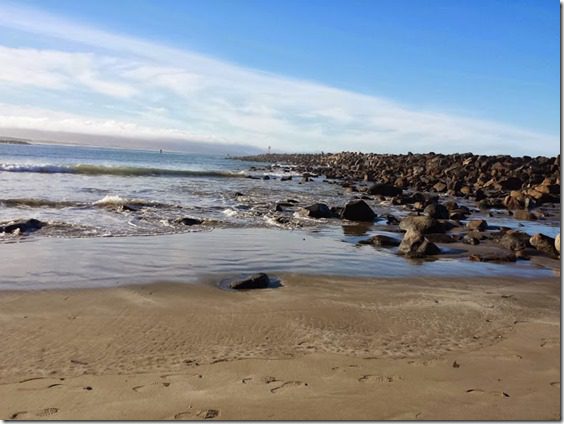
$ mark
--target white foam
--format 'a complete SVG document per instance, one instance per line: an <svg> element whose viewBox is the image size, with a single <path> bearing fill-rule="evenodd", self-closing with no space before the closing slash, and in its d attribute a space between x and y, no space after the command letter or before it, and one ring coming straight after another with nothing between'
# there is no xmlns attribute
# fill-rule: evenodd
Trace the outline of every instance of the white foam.
<svg viewBox="0 0 564 424"><path fill-rule="evenodd" d="M127 201L127 200L117 195L106 195L105 197L93 203L95 205L124 205Z"/></svg>
<svg viewBox="0 0 564 424"><path fill-rule="evenodd" d="M228 209L223 210L223 213L228 216L231 217L235 216L239 213L236 210L228 208Z"/></svg>

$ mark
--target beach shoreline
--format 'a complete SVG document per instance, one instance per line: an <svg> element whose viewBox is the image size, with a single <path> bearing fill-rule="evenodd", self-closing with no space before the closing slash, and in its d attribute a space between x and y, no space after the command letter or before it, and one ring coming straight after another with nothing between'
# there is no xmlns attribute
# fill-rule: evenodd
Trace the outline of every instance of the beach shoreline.
<svg viewBox="0 0 564 424"><path fill-rule="evenodd" d="M307 276L281 273L283 288L238 292L222 291L210 281L200 284L153 284L126 287L0 292L0 315L5 333L0 370L0 418L9 419L373 419L560 419L560 283L557 277L526 281L512 278L356 278Z"/></svg>

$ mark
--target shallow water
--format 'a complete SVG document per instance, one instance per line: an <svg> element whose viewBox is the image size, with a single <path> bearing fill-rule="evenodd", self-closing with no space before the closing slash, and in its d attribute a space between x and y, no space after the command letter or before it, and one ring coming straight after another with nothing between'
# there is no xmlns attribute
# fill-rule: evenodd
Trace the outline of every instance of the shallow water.
<svg viewBox="0 0 564 424"><path fill-rule="evenodd" d="M223 276L249 272L290 273L368 277L417 277L421 276L460 277L513 276L517 278L547 277L554 275L552 271L527 262L508 264L475 263L465 259L440 259L433 261L411 261L396 255L393 250L377 249L371 246L357 246L354 242L360 236L335 235L332 230L322 232L253 228L234 228L169 235L137 237L67 239L61 238L45 238L30 242L22 242L0 245L0 254L3 259L0 289L35 289L101 287L157 282L194 282L200 280L220 280Z"/></svg>

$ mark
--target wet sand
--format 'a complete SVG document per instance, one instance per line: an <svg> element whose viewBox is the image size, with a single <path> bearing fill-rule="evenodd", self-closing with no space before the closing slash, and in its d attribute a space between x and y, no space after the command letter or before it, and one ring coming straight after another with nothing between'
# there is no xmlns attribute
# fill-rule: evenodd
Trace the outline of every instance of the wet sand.
<svg viewBox="0 0 564 424"><path fill-rule="evenodd" d="M560 283L558 278L528 280L511 278L407 279L352 279L287 275L281 275L284 288L244 292L222 291L210 284L159 284L115 288L0 292L0 320L2 327L2 354L0 358L0 418L7 419L301 419L544 419L560 419Z"/></svg>

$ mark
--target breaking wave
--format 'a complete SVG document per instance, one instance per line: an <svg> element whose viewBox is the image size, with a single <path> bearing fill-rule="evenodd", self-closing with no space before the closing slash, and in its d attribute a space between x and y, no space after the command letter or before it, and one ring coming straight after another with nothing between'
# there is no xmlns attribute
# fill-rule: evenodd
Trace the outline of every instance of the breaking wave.
<svg viewBox="0 0 564 424"><path fill-rule="evenodd" d="M112 166L85 164L69 165L60 165L38 164L31 165L13 164L5 164L0 164L0 171L9 172L36 173L59 173L89 175L137 176L188 177L211 177L228 178L245 177L245 174L240 173L216 171L203 171L159 168L136 167L124 166Z"/></svg>

